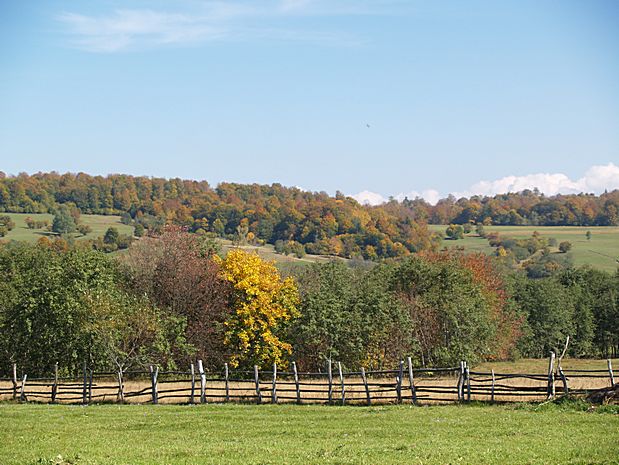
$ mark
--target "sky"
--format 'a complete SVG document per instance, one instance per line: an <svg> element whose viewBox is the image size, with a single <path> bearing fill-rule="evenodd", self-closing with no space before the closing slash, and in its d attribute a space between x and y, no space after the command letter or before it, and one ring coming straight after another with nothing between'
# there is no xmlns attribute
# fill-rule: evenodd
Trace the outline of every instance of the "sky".
<svg viewBox="0 0 619 465"><path fill-rule="evenodd" d="M8 174L44 171L130 174L207 180L211 182L276 183L334 194L338 190L372 204L395 198L422 196L432 202L446 195L492 194L536 187L548 194L619 189L619 1L528 1L280 0L176 1L52 0L12 1L0 1L0 170Z"/></svg>

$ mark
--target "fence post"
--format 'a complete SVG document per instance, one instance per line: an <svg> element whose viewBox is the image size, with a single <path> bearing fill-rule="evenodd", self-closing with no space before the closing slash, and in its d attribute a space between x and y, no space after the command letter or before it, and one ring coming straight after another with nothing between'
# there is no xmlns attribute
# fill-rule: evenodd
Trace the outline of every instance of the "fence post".
<svg viewBox="0 0 619 465"><path fill-rule="evenodd" d="M25 393L25 387L27 379L27 374L24 374L22 379L20 392L20 396L19 398L21 402L25 402L27 401L27 397Z"/></svg>
<svg viewBox="0 0 619 465"><path fill-rule="evenodd" d="M260 388L259 373L258 366L254 364L254 376L255 384L256 396L256 400L258 404L261 404L262 400L262 396Z"/></svg>
<svg viewBox="0 0 619 465"><path fill-rule="evenodd" d="M17 400L17 364L13 362L12 367L12 375L13 395L13 400Z"/></svg>
<svg viewBox="0 0 619 465"><path fill-rule="evenodd" d="M277 395L277 366L275 362L273 364L273 369L272 388L271 399L271 403L275 404L278 402Z"/></svg>
<svg viewBox="0 0 619 465"><path fill-rule="evenodd" d="M611 387L615 385L615 382L613 370L611 359L609 358L607 361L608 370L610 379Z"/></svg>
<svg viewBox="0 0 619 465"><path fill-rule="evenodd" d="M569 391L567 379L562 369L562 368L559 363L558 370L561 378L563 386L563 395L565 396L569 395Z"/></svg>
<svg viewBox="0 0 619 465"><path fill-rule="evenodd" d="M332 366L332 361L330 358L328 361L328 403L332 405L333 389Z"/></svg>
<svg viewBox="0 0 619 465"><path fill-rule="evenodd" d="M550 399L554 398L555 394L554 377L554 369L555 353L551 351L550 353L548 371L548 379L547 394L547 398Z"/></svg>
<svg viewBox="0 0 619 465"><path fill-rule="evenodd" d="M193 363L190 364L191 380L191 385L190 404L194 405L195 401L195 367Z"/></svg>
<svg viewBox="0 0 619 465"><path fill-rule="evenodd" d="M119 386L118 395L117 395L119 403L124 403L124 389L123 376L123 372L122 367L118 372L118 382Z"/></svg>
<svg viewBox="0 0 619 465"><path fill-rule="evenodd" d="M463 391L464 393L464 362L460 360L460 370L457 385L457 391L458 401L462 401L464 396Z"/></svg>
<svg viewBox="0 0 619 465"><path fill-rule="evenodd" d="M400 360L399 365L399 371L397 381L396 389L397 399L397 403L401 403L402 401L402 386L403 380L402 382L403 374L403 362L404 361Z"/></svg>
<svg viewBox="0 0 619 465"><path fill-rule="evenodd" d="M491 371L492 382L491 391L491 402L494 403L495 401L495 373L493 368Z"/></svg>
<svg viewBox="0 0 619 465"><path fill-rule="evenodd" d="M293 361L292 364L294 379L296 391L296 400L297 404L301 404L301 397L299 381L298 373L297 369L296 362Z"/></svg>
<svg viewBox="0 0 619 465"><path fill-rule="evenodd" d="M90 404L92 400L92 396L93 378L93 371L91 368L89 371L89 380L88 399L88 403Z"/></svg>
<svg viewBox="0 0 619 465"><path fill-rule="evenodd" d="M200 403L206 403L206 376L204 371L203 364L202 360L198 360L198 369L200 376Z"/></svg>
<svg viewBox="0 0 619 465"><path fill-rule="evenodd" d="M82 400L82 404L85 405L87 404L87 365L86 361L84 361L83 366L83 381Z"/></svg>
<svg viewBox="0 0 619 465"><path fill-rule="evenodd" d="M338 368L340 380L341 390L341 397L342 405L345 405L345 386L343 373L341 365L341 362L338 362Z"/></svg>
<svg viewBox="0 0 619 465"><path fill-rule="evenodd" d="M465 367L467 390L467 402L470 402L471 398L471 386L470 373L468 365L467 365L465 361Z"/></svg>
<svg viewBox="0 0 619 465"><path fill-rule="evenodd" d="M51 404L56 402L58 386L58 362L56 362L54 366L54 382L52 386L51 400Z"/></svg>
<svg viewBox="0 0 619 465"><path fill-rule="evenodd" d="M229 402L230 398L229 391L229 367L227 361L224 365L225 385L225 402Z"/></svg>
<svg viewBox="0 0 619 465"><path fill-rule="evenodd" d="M369 387L364 367L361 367L361 372L362 380L364 384L366 393L367 403L368 406L371 405L371 400Z"/></svg>
<svg viewBox="0 0 619 465"><path fill-rule="evenodd" d="M412 363L412 362L410 355L407 359L408 371L410 388L412 397L412 403L416 405L417 402L415 386L414 385L414 377Z"/></svg>
<svg viewBox="0 0 619 465"><path fill-rule="evenodd" d="M152 403L154 404L158 404L158 379L157 381L158 375L158 366L154 367L150 364L149 368L151 379L151 388L152 386L151 393Z"/></svg>

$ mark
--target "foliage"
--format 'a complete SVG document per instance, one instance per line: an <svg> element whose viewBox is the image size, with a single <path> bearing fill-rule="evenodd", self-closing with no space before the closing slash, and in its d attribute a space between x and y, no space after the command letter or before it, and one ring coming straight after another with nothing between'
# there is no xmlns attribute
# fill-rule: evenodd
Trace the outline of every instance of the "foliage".
<svg viewBox="0 0 619 465"><path fill-rule="evenodd" d="M464 228L460 225L450 224L446 230L446 236L450 239L455 240L462 239L464 236Z"/></svg>
<svg viewBox="0 0 619 465"><path fill-rule="evenodd" d="M220 267L212 258L213 250L208 239L189 233L178 227L167 227L161 235L145 237L135 244L121 258L127 282L134 293L145 295L159 307L165 309L172 315L183 317L186 321L185 338L192 347L194 356L203 360L207 368L220 369L227 358L227 350L224 345L225 322L232 313L228 305L230 290L230 284L220 277ZM178 363L190 361L180 358Z"/></svg>
<svg viewBox="0 0 619 465"><path fill-rule="evenodd" d="M566 253L571 250L572 246L571 242L567 241L561 241L563 242L559 243L559 251L562 253Z"/></svg>
<svg viewBox="0 0 619 465"><path fill-rule="evenodd" d="M230 358L232 366L249 365L269 366L275 362L285 364L285 357L291 353L292 346L278 337L278 331L283 324L298 315L299 298L297 288L292 278L282 279L273 263L263 261L257 254L247 253L240 249L231 249L224 259L219 259L222 277L231 284L230 304L233 312L225 323L226 327L225 343L231 352Z"/></svg>
<svg viewBox="0 0 619 465"><path fill-rule="evenodd" d="M519 342L520 349L523 355L534 357L546 357L550 351L558 352L563 346L568 335L573 337L575 326L574 322L575 308L574 302L570 293L559 281L549 278L545 279L533 280L520 276L514 278L512 291L515 301L527 316L528 330L525 335Z"/></svg>
<svg viewBox="0 0 619 465"><path fill-rule="evenodd" d="M425 258L416 256L407 259L395 267L390 287L408 311L412 322L411 329L418 345L417 358L422 365L439 366L455 364L460 360L468 360L472 363L490 357L493 353L493 342L498 326L497 322L493 317L493 303L471 270L461 265L457 259L446 256L431 257Z"/></svg>
<svg viewBox="0 0 619 465"><path fill-rule="evenodd" d="M307 252L332 254L350 258L360 256L369 259L403 256L420 250L433 249L438 246L437 237L429 231L423 219L410 209L395 201L383 206L375 207L361 205L353 199L339 194L335 198L323 193L304 192L296 188L286 188L278 184L269 186L223 183L213 190L206 182L115 175L96 177L85 175L48 173L30 176L24 175L0 179L0 189L7 194L0 195L0 211L35 213L54 211L62 204L77 212L97 214L121 214L123 222L140 224L151 233L160 232L166 223L187 227L192 232L208 232L240 242L264 241L273 244L277 241L290 242L294 255L301 256Z"/></svg>
<svg viewBox="0 0 619 465"><path fill-rule="evenodd" d="M65 205L61 205L57 210L54 216L52 224L52 231L60 235L76 232L76 225L74 217L71 215L71 211L69 207Z"/></svg>
<svg viewBox="0 0 619 465"><path fill-rule="evenodd" d="M13 220L12 220L10 216L6 215L2 215L4 216L0 216L0 227L1 227L8 232L15 228L15 224Z"/></svg>
<svg viewBox="0 0 619 465"><path fill-rule="evenodd" d="M76 249L65 250L57 248L51 245L12 245L0 249L0 332L11 337L0 338L0 371L7 372L11 362L16 362L29 375L48 374L56 362L69 373L80 372L85 361L93 368L110 368L113 359L119 361L124 350L124 364L142 362L140 355L149 353L153 362L166 363L165 348L171 345L162 344L162 337L144 338L139 325L147 325L151 334L163 334L164 328L170 322L154 308L121 292L116 263L97 251ZM132 340L132 350L125 351L120 341ZM157 353L147 347L154 347L155 338L159 349ZM115 359L110 357L113 348L116 353ZM166 337L172 344L179 340Z"/></svg>
<svg viewBox="0 0 619 465"><path fill-rule="evenodd" d="M84 224L79 224L77 227L78 232L82 235L85 236L92 232L92 228L88 225Z"/></svg>
<svg viewBox="0 0 619 465"><path fill-rule="evenodd" d="M103 238L103 242L106 244L117 244L119 236L119 233L117 228L113 227L109 227L106 232Z"/></svg>

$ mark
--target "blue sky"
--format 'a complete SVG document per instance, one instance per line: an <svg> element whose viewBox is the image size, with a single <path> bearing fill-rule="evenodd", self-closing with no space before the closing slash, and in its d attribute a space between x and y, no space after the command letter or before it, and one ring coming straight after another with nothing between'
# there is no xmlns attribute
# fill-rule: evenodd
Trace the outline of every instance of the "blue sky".
<svg viewBox="0 0 619 465"><path fill-rule="evenodd" d="M450 193L494 192L536 182L544 191L601 190L619 185L619 1L422 2L389 0L153 1L0 1L0 170L11 173L57 170L98 174L118 173L240 182L279 183L315 190L378 193L382 196L419 193L428 197Z"/></svg>

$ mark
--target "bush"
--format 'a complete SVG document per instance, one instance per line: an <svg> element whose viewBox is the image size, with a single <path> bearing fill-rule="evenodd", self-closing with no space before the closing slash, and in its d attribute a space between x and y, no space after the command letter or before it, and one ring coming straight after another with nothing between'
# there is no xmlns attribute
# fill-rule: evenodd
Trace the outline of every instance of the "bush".
<svg viewBox="0 0 619 465"><path fill-rule="evenodd" d="M567 241L562 241L564 242L559 243L559 251L562 253L566 253L571 250L572 246L571 242Z"/></svg>

